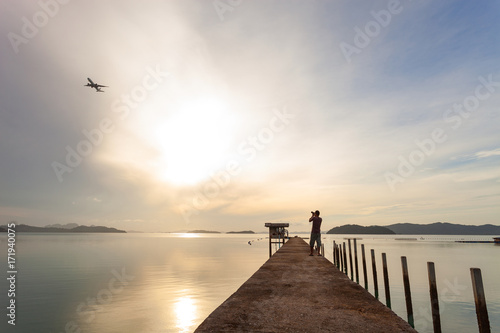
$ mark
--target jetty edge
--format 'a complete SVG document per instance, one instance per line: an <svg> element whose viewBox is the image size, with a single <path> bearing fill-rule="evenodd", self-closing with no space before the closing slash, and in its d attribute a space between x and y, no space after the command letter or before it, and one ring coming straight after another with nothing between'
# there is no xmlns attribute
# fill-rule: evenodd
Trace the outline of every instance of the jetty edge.
<svg viewBox="0 0 500 333"><path fill-rule="evenodd" d="M380 302L361 286L351 280L323 256L309 256L309 245L300 237L293 237L287 242L248 279L241 287L217 308L199 325L195 332L363 332L417 332L409 324Z"/></svg>

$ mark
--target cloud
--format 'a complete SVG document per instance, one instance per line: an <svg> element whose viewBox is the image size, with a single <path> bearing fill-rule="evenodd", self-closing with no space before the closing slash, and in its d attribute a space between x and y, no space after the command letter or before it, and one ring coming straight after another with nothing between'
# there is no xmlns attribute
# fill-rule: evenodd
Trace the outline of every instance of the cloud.
<svg viewBox="0 0 500 333"><path fill-rule="evenodd" d="M451 160L464 161L474 161L482 159L484 159L500 155L500 148L496 148L498 149L480 151L473 154L463 155L451 158L453 159Z"/></svg>
<svg viewBox="0 0 500 333"><path fill-rule="evenodd" d="M388 1L373 1L368 3L287 1L245 2L226 13L223 22L210 1L149 2L141 5L108 0L104 2L70 2L15 54L7 38L1 41L0 89L0 198L6 207L18 207L5 214L24 214L25 221L33 224L78 222L113 223L115 227L143 225L145 230L178 230L185 222L178 210L210 181L210 172L216 172L234 158L240 163L241 173L192 219L192 225L211 225L230 230L237 223L260 226L263 221L283 219L306 227L303 213L315 207L336 223L387 224L395 221L430 222L445 215L451 220L473 222L473 208L461 208L473 197L484 197L485 203L477 203L484 221L494 222L499 210L490 204L499 179L494 166L498 154L498 90L487 99L454 130L443 117L446 111L475 92L480 75L498 81L499 24L495 17L499 5L491 0L478 7L465 2L402 1L402 10L348 63L339 46L341 42L354 43L356 30L375 20L373 13L388 9ZM74 149L104 118L112 119L114 128L60 184L51 166L52 161L65 163L68 146ZM407 158L439 127L447 136L446 142L438 144L392 194L384 177L385 172L397 172L399 157ZM147 69L159 66L171 76L146 96L123 120L115 104L143 84ZM0 24L1 33L21 30L23 16L30 17L40 8L35 2L31 5L3 2L0 8L7 16ZM229 107L223 118L187 116L182 106L210 96ZM179 162L179 173L203 165L211 166L201 171L203 181L185 184L162 178L174 162ZM292 121L266 141L274 110L286 107L295 115ZM102 95L83 86L87 76L111 87ZM241 143L256 156L237 151ZM219 133L224 144L209 144ZM266 143L251 144L260 135ZM183 138L190 137L192 145L183 145Z"/></svg>
<svg viewBox="0 0 500 333"><path fill-rule="evenodd" d="M481 151L475 154L475 155L478 159L482 158L486 158L494 156L499 156L500 154L500 148L496 148L498 149L487 151Z"/></svg>

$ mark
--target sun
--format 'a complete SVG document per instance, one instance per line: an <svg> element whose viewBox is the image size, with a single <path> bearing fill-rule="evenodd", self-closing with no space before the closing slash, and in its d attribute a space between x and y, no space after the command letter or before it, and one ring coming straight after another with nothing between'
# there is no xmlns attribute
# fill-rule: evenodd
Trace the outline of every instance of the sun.
<svg viewBox="0 0 500 333"><path fill-rule="evenodd" d="M158 152L157 169L158 178L169 183L181 185L192 185L210 178L211 174L228 162L230 158L230 149L236 133L236 118L224 101L211 97L203 97L184 102L168 117L155 125L152 143Z"/></svg>

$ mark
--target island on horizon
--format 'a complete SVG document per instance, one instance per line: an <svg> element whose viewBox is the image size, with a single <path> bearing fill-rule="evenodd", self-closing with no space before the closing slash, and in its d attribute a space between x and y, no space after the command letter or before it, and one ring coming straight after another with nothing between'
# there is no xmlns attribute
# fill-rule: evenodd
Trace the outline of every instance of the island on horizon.
<svg viewBox="0 0 500 333"><path fill-rule="evenodd" d="M468 225L456 224L445 222L436 222L429 224L423 224L401 223L393 224L385 226L363 226L352 224L344 225L332 228L326 234L392 234L415 235L494 235L500 235L500 226L488 224L482 225Z"/></svg>
<svg viewBox="0 0 500 333"><path fill-rule="evenodd" d="M81 225L73 226L76 224L69 224L70 227L58 225L55 227L51 226L39 227L22 224L16 224L15 228L14 228L16 232L28 232L51 233L126 233L126 231L108 227L102 226L87 226ZM7 226L3 224L0 228L0 232L7 232Z"/></svg>
<svg viewBox="0 0 500 333"><path fill-rule="evenodd" d="M346 225L335 227L329 230L326 234L396 234L395 232L385 227L379 226L363 226L352 224L354 225Z"/></svg>
<svg viewBox="0 0 500 333"><path fill-rule="evenodd" d="M231 231L225 233L227 234L255 234L255 232L251 230L247 230L245 231Z"/></svg>

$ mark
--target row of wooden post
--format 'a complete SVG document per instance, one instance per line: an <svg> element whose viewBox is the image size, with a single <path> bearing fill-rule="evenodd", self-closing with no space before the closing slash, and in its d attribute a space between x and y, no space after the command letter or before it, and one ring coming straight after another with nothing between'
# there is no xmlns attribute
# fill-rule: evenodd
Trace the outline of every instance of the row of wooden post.
<svg viewBox="0 0 500 333"><path fill-rule="evenodd" d="M475 301L479 332L482 333L491 333L483 286L481 272L480 268L470 268ZM348 271L350 271L351 279L354 282L354 277L353 273L355 272L355 280L359 285L359 277L357 247L356 239L354 239L354 270L351 246L351 239L348 239L349 260L350 270L348 269L347 260L346 243L338 244L333 240L333 261L337 268L348 276ZM434 332L441 332L441 327L437 286L434 263L430 262L427 263L433 326ZM410 287L407 258L403 255L401 259L404 289L407 313L408 323L414 328L414 320ZM387 307L391 308L391 303L389 281L386 253L382 253L382 259L385 295ZM371 248L371 256L375 299L379 298L375 253ZM368 283L365 252L364 244L361 244L362 263L364 280L364 288L368 291Z"/></svg>

